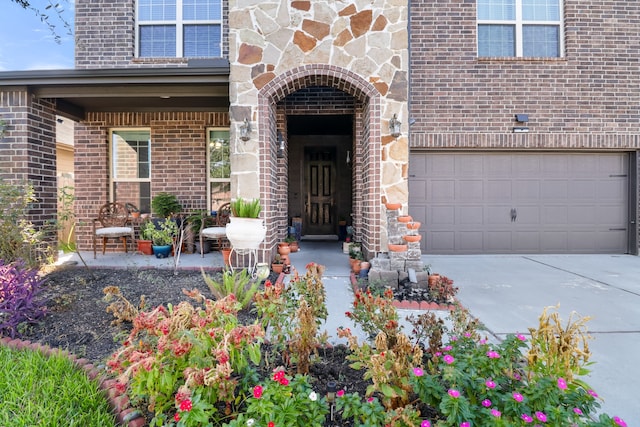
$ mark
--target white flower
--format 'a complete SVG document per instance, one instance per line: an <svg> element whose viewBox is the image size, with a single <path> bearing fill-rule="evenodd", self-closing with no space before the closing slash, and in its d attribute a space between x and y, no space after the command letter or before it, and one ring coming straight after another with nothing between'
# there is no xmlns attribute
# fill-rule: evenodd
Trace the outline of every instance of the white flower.
<svg viewBox="0 0 640 427"><path fill-rule="evenodd" d="M309 395L309 399L312 401L316 401L318 397L316 393L312 391Z"/></svg>
<svg viewBox="0 0 640 427"><path fill-rule="evenodd" d="M256 420L252 419L253 418L247 420L246 425L250 427L254 425L255 421Z"/></svg>

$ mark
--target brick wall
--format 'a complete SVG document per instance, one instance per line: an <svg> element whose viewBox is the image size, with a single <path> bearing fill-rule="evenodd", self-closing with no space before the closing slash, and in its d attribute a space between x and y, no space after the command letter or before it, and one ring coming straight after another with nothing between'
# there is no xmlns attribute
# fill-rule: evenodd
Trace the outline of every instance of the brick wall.
<svg viewBox="0 0 640 427"><path fill-rule="evenodd" d="M56 231L49 225L49 221L57 219L56 138L55 104L49 100L37 98L24 87L7 87L0 90L0 117L9 124L0 146L0 178L16 184L28 182L33 186L36 201L31 204L27 219L33 223L37 230L45 230L45 247L56 248Z"/></svg>
<svg viewBox="0 0 640 427"><path fill-rule="evenodd" d="M216 126L223 127L229 125L228 113L194 112L158 112L156 113L89 113L86 121L76 126L75 139L76 201L75 211L78 219L82 224L77 231L79 247L84 250L91 250L92 230L90 221L96 217L100 206L109 200L109 132L110 128L149 127L151 132L151 190L152 196L160 192L169 192L177 196L185 211L206 210L206 128ZM119 247L114 241L113 248Z"/></svg>
<svg viewBox="0 0 640 427"><path fill-rule="evenodd" d="M136 39L135 26L136 12L133 0L111 0L107 1L83 0L77 0L75 8L75 34L76 38L75 59L75 67L79 69L104 68L152 67L165 66L178 67L187 65L187 58L136 58L135 45ZM228 1L223 1L223 24L222 57L228 57Z"/></svg>
<svg viewBox="0 0 640 427"><path fill-rule="evenodd" d="M637 71L640 52L640 37L637 30L637 18L640 14L640 3L624 0L612 1L564 2L565 53L563 58L551 59L509 58L478 58L476 47L476 10L474 1L452 0L441 2L413 2L411 8L411 116L417 120L411 128L411 147L440 148L472 148L481 147L504 148L539 148L549 146L556 148L602 148L602 143L593 134L637 135L640 75ZM529 136L513 135L514 113L529 113ZM613 138L607 142L620 149L620 141ZM578 137L556 137L557 134L578 134Z"/></svg>

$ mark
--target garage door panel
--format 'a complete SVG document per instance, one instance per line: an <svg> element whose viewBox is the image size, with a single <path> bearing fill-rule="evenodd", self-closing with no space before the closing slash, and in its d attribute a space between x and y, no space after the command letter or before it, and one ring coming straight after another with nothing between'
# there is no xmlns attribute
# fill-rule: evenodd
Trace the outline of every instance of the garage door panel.
<svg viewBox="0 0 640 427"><path fill-rule="evenodd" d="M452 179L448 180L436 180L432 181L428 187L431 191L428 192L430 201L438 203L439 202L451 202L455 201L455 188L456 182Z"/></svg>
<svg viewBox="0 0 640 427"><path fill-rule="evenodd" d="M455 232L451 231L428 231L425 239L428 247L428 250L439 253L454 253L456 248L455 243Z"/></svg>
<svg viewBox="0 0 640 427"><path fill-rule="evenodd" d="M546 205L541 210L541 216L540 221L545 224L555 224L565 226L569 223L570 214L569 213L569 207L562 205L558 206L552 205Z"/></svg>
<svg viewBox="0 0 640 427"><path fill-rule="evenodd" d="M455 208L452 204L448 206L433 206L428 209L432 214L426 218L430 218L430 223L435 226L450 226L455 224ZM426 217L414 216L413 210L411 215L415 218L424 218ZM426 225L425 220L421 220L422 223Z"/></svg>
<svg viewBox="0 0 640 427"><path fill-rule="evenodd" d="M565 180L558 180L545 179L540 183L541 191L540 200L566 200L568 195L568 182Z"/></svg>
<svg viewBox="0 0 640 427"><path fill-rule="evenodd" d="M456 233L456 248L463 252L474 252L476 253L483 252L484 247L483 242L483 231L461 231L458 233Z"/></svg>
<svg viewBox="0 0 640 427"><path fill-rule="evenodd" d="M459 207L456 211L456 222L463 226L473 225L475 226L483 224L485 222L484 213L484 205L466 205Z"/></svg>
<svg viewBox="0 0 640 427"><path fill-rule="evenodd" d="M512 185L511 181L503 180L488 180L485 185L487 189L486 192L486 199L489 201L504 201L505 198L512 199Z"/></svg>
<svg viewBox="0 0 640 427"><path fill-rule="evenodd" d="M484 184L482 180L461 180L457 182L456 189L456 195L458 196L458 200L478 201L483 200L484 196L484 192L483 190Z"/></svg>
<svg viewBox="0 0 640 427"><path fill-rule="evenodd" d="M410 182L410 214L426 228L422 248L436 253L589 253L602 252L623 253L627 252L628 156L624 153L495 153L412 153L412 164L427 165L423 168L409 167L413 173ZM511 220L511 209L517 212L516 222ZM421 158L419 162L413 163L414 156Z"/></svg>
<svg viewBox="0 0 640 427"><path fill-rule="evenodd" d="M486 243L485 252L494 253L503 253L512 251L512 233L509 231L496 231L492 232L487 232L485 236Z"/></svg>

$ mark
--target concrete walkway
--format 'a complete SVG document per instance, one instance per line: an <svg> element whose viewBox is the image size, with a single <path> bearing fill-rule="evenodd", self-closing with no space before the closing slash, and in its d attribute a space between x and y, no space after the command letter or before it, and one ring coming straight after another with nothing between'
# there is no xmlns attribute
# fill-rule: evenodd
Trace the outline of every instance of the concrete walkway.
<svg viewBox="0 0 640 427"><path fill-rule="evenodd" d="M559 312L565 323L572 311L592 318L588 323L589 332L594 339L590 343L593 364L591 375L585 379L605 400L602 404L602 411L623 418L629 427L640 427L640 297L640 257L620 255L504 255L448 256L423 255L423 261L434 271L451 278L460 289L458 295L461 302L475 317L479 318L492 334L499 338L509 333L528 333L528 327L537 327L539 315L545 307L560 304ZM349 283L349 264L340 242L303 242L299 252L289 255L294 266L303 275L307 262L315 262L326 266L324 284L326 289L329 318L324 327L331 337L330 342L341 342L335 337L337 327L346 326L361 334L343 313L351 309L352 295ZM173 258L158 260L153 257L121 253L100 255L93 261L93 253L82 253L90 266L174 268ZM220 267L223 261L219 252L213 252L201 258L199 254L182 255L179 268ZM399 313L402 319L413 312L402 309ZM60 260L77 260L77 255Z"/></svg>

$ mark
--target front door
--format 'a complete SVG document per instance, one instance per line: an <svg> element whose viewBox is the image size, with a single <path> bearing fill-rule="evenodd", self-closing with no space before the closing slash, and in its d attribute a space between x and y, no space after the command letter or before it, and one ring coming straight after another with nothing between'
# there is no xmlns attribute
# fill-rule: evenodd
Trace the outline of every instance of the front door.
<svg viewBox="0 0 640 427"><path fill-rule="evenodd" d="M335 147L306 147L304 156L305 160L305 228L304 233L310 235L327 235L336 234L335 219L335 156Z"/></svg>

